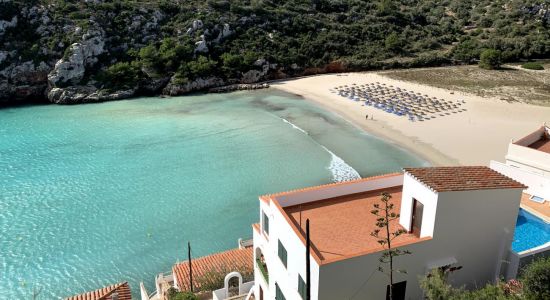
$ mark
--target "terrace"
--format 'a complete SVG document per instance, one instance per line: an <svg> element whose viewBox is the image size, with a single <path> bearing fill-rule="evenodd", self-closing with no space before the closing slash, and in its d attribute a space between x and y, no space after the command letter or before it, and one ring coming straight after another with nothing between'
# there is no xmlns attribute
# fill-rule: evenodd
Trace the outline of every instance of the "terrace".
<svg viewBox="0 0 550 300"><path fill-rule="evenodd" d="M550 127L546 126L544 123L540 128L528 135L512 143L515 145L521 146L540 151L550 155Z"/></svg>
<svg viewBox="0 0 550 300"><path fill-rule="evenodd" d="M394 212L399 213L402 193L402 186L393 187L351 194L284 207L284 211L295 226L303 235L305 231L305 220L309 218L312 247L323 264L352 257L385 250L371 234L376 228L376 216L371 213L374 203L380 203L380 196L383 191L392 195L391 201L394 205ZM408 233L396 238L393 242L393 246L403 246L425 240ZM404 229L395 219L390 226L390 230Z"/></svg>
<svg viewBox="0 0 550 300"><path fill-rule="evenodd" d="M550 154L550 139L545 135L543 136L540 137L542 138L527 146L530 148Z"/></svg>
<svg viewBox="0 0 550 300"><path fill-rule="evenodd" d="M532 195L523 192L521 200L521 207L529 212L534 215L544 220L545 222L550 223L550 207L549 203L550 199L543 199L547 201L540 203L536 202L530 199Z"/></svg>

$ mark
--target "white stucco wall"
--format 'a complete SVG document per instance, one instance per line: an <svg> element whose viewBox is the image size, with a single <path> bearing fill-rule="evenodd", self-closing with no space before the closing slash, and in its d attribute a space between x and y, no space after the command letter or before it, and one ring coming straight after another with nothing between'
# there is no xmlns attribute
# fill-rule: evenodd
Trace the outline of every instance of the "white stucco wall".
<svg viewBox="0 0 550 300"><path fill-rule="evenodd" d="M396 258L396 267L406 269L408 274L396 274L396 281L407 280L407 299L421 299L422 295L418 278L427 274L429 266L442 262L456 260L463 268L450 276L450 281L457 286L479 286L492 281L505 271L502 263L506 258L513 236L522 191L518 189L498 190L485 190L436 193L410 176L407 175L380 179L368 184L366 182L332 187L328 190L320 189L311 190L298 197L299 193L281 200L287 206L341 195L403 184L403 199L400 223L409 230L412 199L415 198L424 204L424 210L421 236L433 238L404 247L414 254ZM300 299L298 292L298 273L305 279L305 246L288 223L275 204L260 200L260 216L264 210L270 219L270 227L269 238L254 230L254 249L260 248L263 253L269 269L269 282L265 283L261 274L256 269L255 292L259 298L259 286L263 285L264 299L273 299L275 295L275 282L277 282L287 299ZM387 276L378 272L380 252L319 266L311 256L312 299L348 299L354 295L354 299L385 299ZM277 246L279 238L287 250L288 268L284 267L277 254Z"/></svg>
<svg viewBox="0 0 550 300"><path fill-rule="evenodd" d="M510 143L508 149L506 157L506 164L538 174L548 178L550 178L550 154L538 150L523 146Z"/></svg>
<svg viewBox="0 0 550 300"><path fill-rule="evenodd" d="M399 223L407 230L411 230L411 223L413 204L413 199L420 201L424 206L420 236L421 237L428 237L433 235L436 215L437 203L437 193L433 191L426 186L416 180L410 174L405 174L403 182L403 188Z"/></svg>
<svg viewBox="0 0 550 300"><path fill-rule="evenodd" d="M531 195L535 195L541 197L545 199L550 199L550 177L545 177L539 174L523 169L511 166L494 161L491 161L490 168L504 175L514 179L529 187L524 191Z"/></svg>
<svg viewBox="0 0 550 300"><path fill-rule="evenodd" d="M306 252L305 245L296 234L279 210L273 203L268 204L260 200L260 215L262 210L266 212L270 220L269 236L267 238L262 234L254 233L254 249L259 247L263 254L268 267L269 277L269 283L265 284L262 275L256 267L255 274L255 295L259 298L259 290L258 285L262 285L264 293L264 299L274 299L275 295L275 283L277 283L287 299L301 299L298 290L298 274L300 274L305 281L306 276L305 255ZM317 299L318 286L319 266L313 257L314 256L310 256L311 266L311 293L312 299ZM278 256L278 241L280 239L287 251L287 266L286 269Z"/></svg>
<svg viewBox="0 0 550 300"><path fill-rule="evenodd" d="M407 274L397 274L395 282L407 280L407 299L421 299L423 294L417 277L427 275L429 266L441 261L450 261L454 258L462 269L453 273L449 279L456 286L464 285L469 288L491 282L505 271L501 266L512 240L522 190L489 190L439 193L433 239L404 247L412 252L412 255L402 256L396 259L396 268L407 269ZM376 271L379 264L378 259L382 253L377 253L358 257L321 266L319 282L321 289L319 299L348 299L354 295L354 299L384 299L388 280L386 276Z"/></svg>

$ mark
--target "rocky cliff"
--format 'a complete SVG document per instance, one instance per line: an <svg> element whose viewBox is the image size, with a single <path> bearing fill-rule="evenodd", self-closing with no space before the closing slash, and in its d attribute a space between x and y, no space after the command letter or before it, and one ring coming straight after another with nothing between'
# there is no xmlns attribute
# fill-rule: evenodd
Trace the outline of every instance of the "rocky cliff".
<svg viewBox="0 0 550 300"><path fill-rule="evenodd" d="M550 15L547 3L535 0L518 1L508 0L501 4L488 0L464 0L432 2L420 1L379 0L368 2L351 0L333 1L318 0L312 1L292 0L277 2L270 1L224 0L197 1L193 0L125 1L97 0L0 0L0 105L45 102L68 104L114 100L141 95L175 95L227 85L251 84L266 80L318 73L379 68L429 66L458 62L474 62L483 48L500 49L506 61L550 57Z"/></svg>
<svg viewBox="0 0 550 300"><path fill-rule="evenodd" d="M132 51L137 52L145 46L159 41L163 35L162 27L166 22L166 16L159 7L129 9L122 17L115 7L103 17L93 14L86 14L86 18L75 20L78 13L74 10L68 17L59 14L67 8L58 1L50 1L49 5L41 1L31 1L27 4L8 0L2 0L0 4L0 10L5 9L0 16L0 39L5 45L0 51L0 104L14 104L32 102L50 102L60 104L86 103L121 99L132 97L139 94L155 94L178 95L199 90L204 90L226 84L227 77L210 75L182 80L176 77L174 70L161 74L144 65L139 66L139 81L114 87L103 75L109 67L126 58L127 53ZM178 29L176 34L190 37L185 40L193 49L193 56L208 55L211 47L215 47L235 33L228 23L215 24L208 29L201 19L189 20L187 28ZM250 83L266 79L268 67L261 70L250 70L228 79L233 83ZM86 4L80 7L90 11L95 7L107 12L104 1L85 1Z"/></svg>

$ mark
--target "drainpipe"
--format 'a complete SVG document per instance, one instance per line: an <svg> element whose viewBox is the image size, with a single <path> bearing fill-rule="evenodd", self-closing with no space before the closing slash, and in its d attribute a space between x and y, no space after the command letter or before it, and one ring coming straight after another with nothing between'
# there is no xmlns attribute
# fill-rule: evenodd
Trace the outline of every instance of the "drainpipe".
<svg viewBox="0 0 550 300"><path fill-rule="evenodd" d="M310 241L310 236L309 219L307 219L306 222L306 300L310 300L311 298L311 287L310 260L310 246L311 248Z"/></svg>
<svg viewBox="0 0 550 300"><path fill-rule="evenodd" d="M188 243L188 254L189 272L189 278L190 290L193 294L193 284L192 269L191 252L191 248L189 240Z"/></svg>

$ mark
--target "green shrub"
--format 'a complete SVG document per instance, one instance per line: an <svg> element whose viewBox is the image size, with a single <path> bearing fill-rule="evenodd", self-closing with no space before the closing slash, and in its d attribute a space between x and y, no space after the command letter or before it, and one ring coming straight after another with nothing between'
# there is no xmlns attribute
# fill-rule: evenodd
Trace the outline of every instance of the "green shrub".
<svg viewBox="0 0 550 300"><path fill-rule="evenodd" d="M502 55L500 51L493 49L486 49L481 53L480 58L479 67L485 69L490 69L488 70L496 69L500 68L502 61Z"/></svg>
<svg viewBox="0 0 550 300"><path fill-rule="evenodd" d="M543 65L537 62L527 62L522 65L522 68L532 70L544 70L544 69Z"/></svg>
<svg viewBox="0 0 550 300"><path fill-rule="evenodd" d="M141 79L142 75L139 64L136 62L119 62L112 65L107 68L99 77L99 81L104 83L107 88L113 89L130 88L136 86Z"/></svg>
<svg viewBox="0 0 550 300"><path fill-rule="evenodd" d="M537 259L522 270L522 282L524 286L524 290L526 294L528 299L550 299L550 257Z"/></svg>
<svg viewBox="0 0 550 300"><path fill-rule="evenodd" d="M424 291L425 298L428 300L517 300L524 299L519 295L508 291L505 284L499 283L494 285L488 284L482 288L470 291L460 288L453 288L447 281L447 276L449 272L446 273L441 270L434 270L428 276L421 279L420 282L421 287Z"/></svg>
<svg viewBox="0 0 550 300"><path fill-rule="evenodd" d="M190 292L179 292L173 288L171 288L168 292L168 300L199 300L199 297L194 294Z"/></svg>
<svg viewBox="0 0 550 300"><path fill-rule="evenodd" d="M192 78L197 78L201 77L204 78L209 76L213 74L217 64L216 62L204 56L198 56L198 58L194 60L187 63L187 67Z"/></svg>

